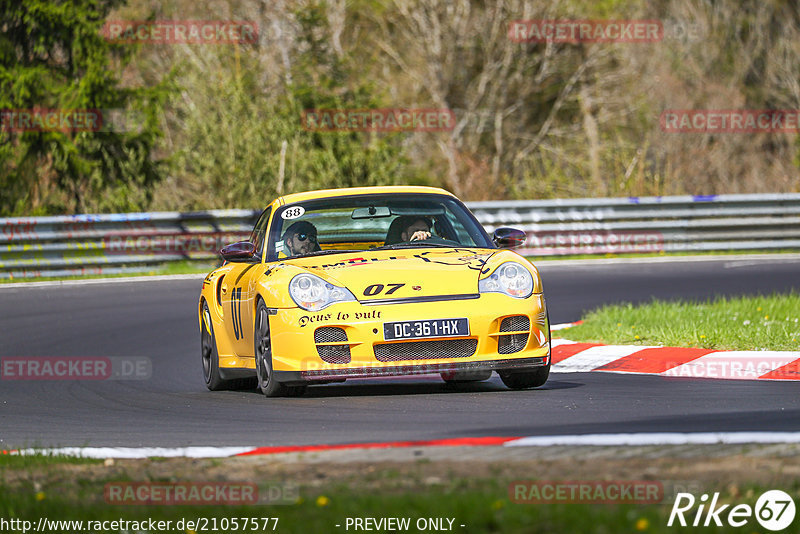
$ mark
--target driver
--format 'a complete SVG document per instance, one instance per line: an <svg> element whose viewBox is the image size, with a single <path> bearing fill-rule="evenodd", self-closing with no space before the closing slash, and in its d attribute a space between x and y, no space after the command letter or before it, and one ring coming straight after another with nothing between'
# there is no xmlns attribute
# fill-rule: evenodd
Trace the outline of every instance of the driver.
<svg viewBox="0 0 800 534"><path fill-rule="evenodd" d="M316 226L307 221L297 221L289 226L283 234L283 242L288 256L297 256L320 250L318 243Z"/></svg>

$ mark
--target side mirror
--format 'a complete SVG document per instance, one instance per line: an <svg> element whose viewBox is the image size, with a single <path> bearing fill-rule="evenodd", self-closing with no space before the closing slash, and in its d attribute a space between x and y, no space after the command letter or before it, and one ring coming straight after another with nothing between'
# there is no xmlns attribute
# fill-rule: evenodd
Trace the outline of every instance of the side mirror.
<svg viewBox="0 0 800 534"><path fill-rule="evenodd" d="M242 241L224 246L219 252L223 259L227 261L232 261L245 260L251 258L255 253L256 245L249 241Z"/></svg>
<svg viewBox="0 0 800 534"><path fill-rule="evenodd" d="M507 227L502 227L495 229L492 235L492 242L499 248L516 248L525 244L527 236L524 231L518 229Z"/></svg>

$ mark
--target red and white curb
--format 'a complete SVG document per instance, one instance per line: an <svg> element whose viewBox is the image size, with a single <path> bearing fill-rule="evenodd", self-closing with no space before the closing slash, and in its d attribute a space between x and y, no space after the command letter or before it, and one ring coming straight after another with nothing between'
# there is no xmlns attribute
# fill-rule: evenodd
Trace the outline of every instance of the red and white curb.
<svg viewBox="0 0 800 534"><path fill-rule="evenodd" d="M595 343L582 343L553 338L552 343L552 373L566 373L600 371L620 373L654 375L671 377L752 380L800 380L800 351L719 351L710 349L630 345L606 345ZM553 325L552 330L563 329L578 323L570 323L563 325Z"/></svg>
<svg viewBox="0 0 800 534"><path fill-rule="evenodd" d="M50 455L77 456L89 458L107 458L136 459L152 457L173 457L206 458L313 452L340 450L365 449L381 449L446 446L499 446L519 437L489 437L470 437L415 441L399 441L364 443L253 447L180 447L174 448L152 447L69 447L40 449L36 448L0 451L0 454L19 455L45 454Z"/></svg>
<svg viewBox="0 0 800 534"><path fill-rule="evenodd" d="M124 447L73 447L42 449L24 449L1 452L12 455L29 455L38 454L103 459L110 458L120 459L173 458L179 457L194 458L215 458L333 451L435 447L458 447L501 446L505 447L582 446L624 446L734 444L779 444L800 443L800 432L709 432L705 433L638 433L567 435L516 437L467 437L436 440L290 446L246 447L181 447L177 448L147 447L128 448Z"/></svg>

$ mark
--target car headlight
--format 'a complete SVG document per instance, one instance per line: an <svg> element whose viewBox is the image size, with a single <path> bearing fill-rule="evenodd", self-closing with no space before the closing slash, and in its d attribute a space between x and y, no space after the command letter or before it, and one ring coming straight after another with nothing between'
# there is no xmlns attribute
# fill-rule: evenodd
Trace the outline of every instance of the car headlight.
<svg viewBox="0 0 800 534"><path fill-rule="evenodd" d="M522 265L516 262L510 261L502 264L489 276L479 281L479 293L494 292L503 293L512 297L519 298L527 298L533 292L534 282L531 273Z"/></svg>
<svg viewBox="0 0 800 534"><path fill-rule="evenodd" d="M303 273L293 277L289 284L289 291L290 295L297 305L302 308L309 311L318 311L334 303L338 302L355 301L355 297L348 289L334 285L317 276L311 274Z"/></svg>

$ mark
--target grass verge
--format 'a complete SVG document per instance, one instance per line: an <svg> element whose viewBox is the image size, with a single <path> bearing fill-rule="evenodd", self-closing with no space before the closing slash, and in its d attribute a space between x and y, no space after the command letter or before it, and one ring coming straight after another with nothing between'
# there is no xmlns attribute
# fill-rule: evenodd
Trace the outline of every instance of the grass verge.
<svg viewBox="0 0 800 534"><path fill-rule="evenodd" d="M50 466L97 464L102 463L102 460L72 456L43 453L26 454L24 455L10 454L6 451L0 452L0 472L10 469L16 470Z"/></svg>
<svg viewBox="0 0 800 534"><path fill-rule="evenodd" d="M684 301L670 302L655 300L646 304L638 305L626 304L605 306L589 313L583 319L583 324L560 331L557 335L574 341L620 344L661 345L668 346L736 350L800 350L800 294L791 293L785 295L773 294L768 296L724 298L695 302Z"/></svg>
<svg viewBox="0 0 800 534"><path fill-rule="evenodd" d="M373 529L382 532L400 531L411 532L438 530L469 533L523 533L712 532L743 532L728 525L709 529L666 527L676 491L719 492L721 504L754 504L764 490L781 488L797 501L800 492L791 458L772 459L740 457L653 458L648 456L601 462L569 458L507 462L398 462L310 465L282 465L269 459L175 460L120 461L104 465L0 466L0 518L30 521L30 532L42 518L52 521L134 521L142 524L121 527L47 523L45 532L179 532L189 534L216 531L303 533L348 532L346 518L408 518L411 526L406 529ZM175 505L119 505L107 503L107 485L133 481L167 483L186 480L251 481L264 490L266 480L278 485L290 481L300 486L290 504L218 505L189 506ZM513 481L536 480L545 481L606 481L612 484L646 480L662 482L664 500L658 504L636 504L568 503L566 498L554 503L514 503ZM417 529L416 524L419 519L438 520L440 528ZM206 528L188 527L186 521L203 520ZM154 527L148 520L173 522L166 528ZM747 532L758 532L758 524L751 518ZM257 518L257 528L252 528L251 518ZM22 533L21 528L4 528ZM686 517L693 518L696 508ZM696 469L700 462L706 469Z"/></svg>
<svg viewBox="0 0 800 534"><path fill-rule="evenodd" d="M664 525L663 512L654 506L557 504L543 505L509 503L507 497L497 497L506 492L506 488L489 485L483 488L455 491L448 494L435 490L389 496L364 494L347 487L333 487L327 492L312 499L287 506L151 506L127 507L68 502L56 496L48 497L42 491L25 497L0 490L0 515L29 521L35 526L41 517L66 521L109 521L120 520L145 522L141 525L118 530L152 532L145 521L171 521L171 532L180 531L174 526L201 518L207 527L201 531L236 531L231 525L242 525L246 519L249 528L250 518L255 518L259 532L306 533L346 532L346 519L355 517L390 518L410 518L408 532L421 532L415 525L421 518L441 520L445 530L459 532L499 533L608 532L670 532ZM66 528L48 528L51 533L77 531L74 524ZM200 531L183 527L182 531L191 534ZM716 532L735 532L731 529Z"/></svg>

